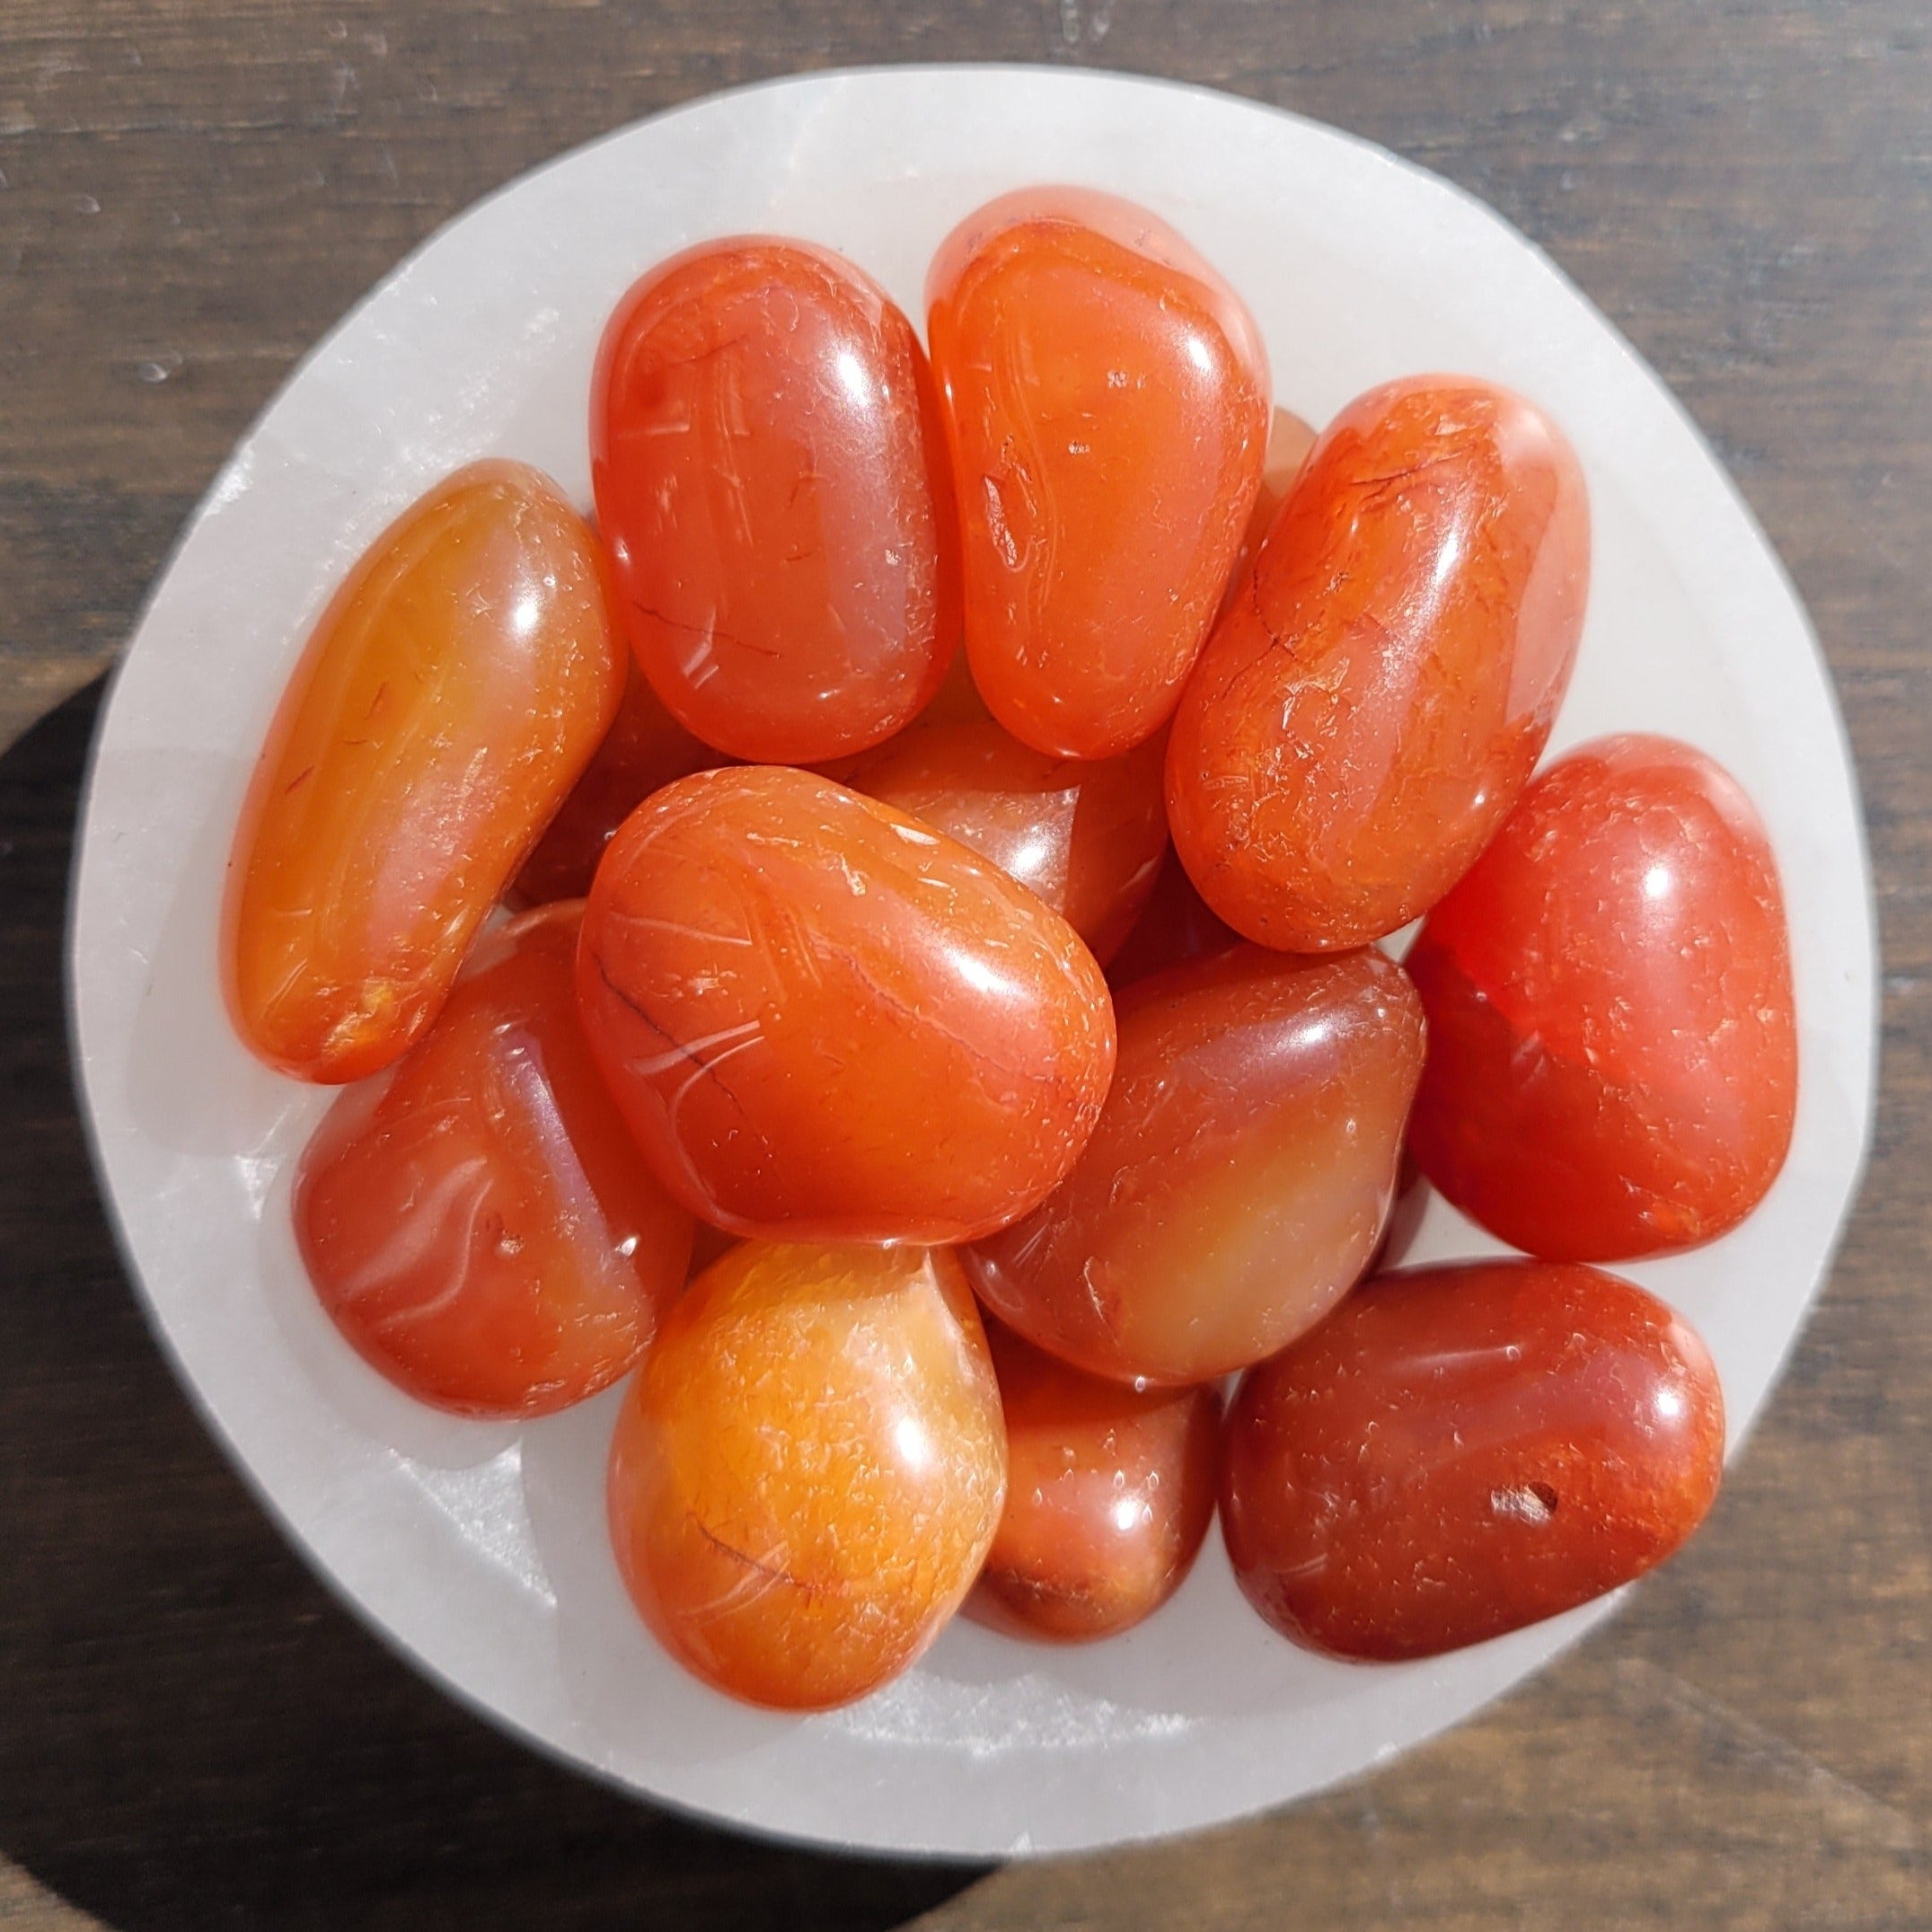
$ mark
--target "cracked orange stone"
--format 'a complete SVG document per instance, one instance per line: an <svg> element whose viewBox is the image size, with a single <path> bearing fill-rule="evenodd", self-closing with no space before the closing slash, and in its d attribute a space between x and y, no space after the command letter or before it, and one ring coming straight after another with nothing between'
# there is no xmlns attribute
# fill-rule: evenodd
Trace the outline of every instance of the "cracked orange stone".
<svg viewBox="0 0 1932 1932"><path fill-rule="evenodd" d="M546 477L521 464L490 461L458 472L412 506L372 543L323 613L278 710L247 797L230 861L223 951L227 1003L243 1040L271 1067L305 1081L347 1083L390 1065L434 1020L477 931L604 739L621 699L625 666L596 537Z"/></svg>
<svg viewBox="0 0 1932 1932"><path fill-rule="evenodd" d="M993 1321L986 1327L1005 1417L1010 1452L1006 1504L968 1611L976 1619L1013 1634L1059 1641L1086 1641L1117 1633L1143 1620L1172 1596L1192 1567L1214 1512L1221 1404L1214 1388L1140 1390L1084 1373L1046 1354Z"/></svg>
<svg viewBox="0 0 1932 1932"><path fill-rule="evenodd" d="M298 1246L321 1301L349 1343L385 1376L419 1398L472 1416L513 1417L551 1413L608 1386L633 1365L684 1281L693 1223L650 1177L597 1072L576 1017L572 982L581 906L569 902L522 915L481 940L434 1027L391 1071L339 1098L299 1160L292 1208Z"/></svg>
<svg viewBox="0 0 1932 1932"><path fill-rule="evenodd" d="M869 277L832 251L800 243L753 237L704 243L657 266L629 290L606 327L594 377L591 430L595 493L636 658L674 716L701 740L745 759L797 763L827 760L878 743L912 719L938 690L959 640L957 525L931 373L911 322Z"/></svg>
<svg viewBox="0 0 1932 1932"><path fill-rule="evenodd" d="M1422 375L1373 389L1344 410L1305 457L1258 555L1190 676L1170 734L1166 792L1174 845L1208 905L1251 940L1289 951L1321 951L1353 947L1396 930L1429 908L1472 863L1528 781L1567 684L1584 618L1591 540L1583 472L1560 431L1522 397L1475 379Z"/></svg>
<svg viewBox="0 0 1932 1932"><path fill-rule="evenodd" d="M956 1257L945 1250L745 1243L714 1262L670 1312L622 1407L608 1468L608 1520L620 1570L642 1618L681 1663L721 1689L754 1703L788 1709L820 1709L860 1698L906 1668L926 1648L970 1589L999 1522L1008 1471L1005 1425L984 1332Z"/></svg>
<svg viewBox="0 0 1932 1932"><path fill-rule="evenodd" d="M1432 912L1407 960L1428 1013L1431 1045L1409 1142L1425 1173L1450 1200L1511 1244L1555 1259L1619 1260L1684 1248L1720 1236L1751 1212L1782 1169L1793 1133L1797 1091L1796 1028L1787 930L1775 860L1763 825L1735 780L1700 751L1657 736L1628 735L1598 740L1567 754L1536 779L1470 874Z"/></svg>
<svg viewBox="0 0 1932 1932"><path fill-rule="evenodd" d="M1377 1247L1393 1199L1402 1132L1422 1066L1422 1005L1399 966L1372 948L1334 958L1289 958L1245 945L1137 983L1121 994L1118 1066L1098 1129L1066 1182L1027 1219L974 1245L965 1255L977 1292L997 1315L1037 1345L1098 1375L1173 1386L1201 1382L1269 1355L1320 1319L1356 1280Z"/></svg>
<svg viewBox="0 0 1932 1932"><path fill-rule="evenodd" d="M1419 1269L1370 1281L1310 1336L1243 1377L1228 1417L1220 1502L1226 1546L1244 1593L1272 1626L1307 1645L1349 1658L1390 1661L1438 1654L1549 1617L1616 1588L1670 1557L1702 1522L1718 1488L1725 1433L1721 1392L1707 1348L1689 1324L1643 1289L1584 1266L1515 1259Z"/></svg>
<svg viewBox="0 0 1932 1932"><path fill-rule="evenodd" d="M1113 1068L1116 1030L1106 984L1089 949L1060 916L986 860L907 816L808 772L750 765L693 775L659 791L624 824L601 863L585 918L578 984L585 1026L613 1091L647 1158L672 1194L701 1218L733 1233L785 1239L941 1243L968 1239L1014 1221L1057 1185L1091 1134Z"/></svg>
<svg viewBox="0 0 1932 1932"><path fill-rule="evenodd" d="M1268 370L1259 332L1237 295L1183 238L1146 210L1093 190L1037 187L1002 197L969 216L942 244L928 274L929 340L946 412L962 533L966 645L975 678L991 711L1016 737L1043 752L1080 758L1112 757L1151 737L1169 715L1222 597L1261 477L1269 427Z"/></svg>

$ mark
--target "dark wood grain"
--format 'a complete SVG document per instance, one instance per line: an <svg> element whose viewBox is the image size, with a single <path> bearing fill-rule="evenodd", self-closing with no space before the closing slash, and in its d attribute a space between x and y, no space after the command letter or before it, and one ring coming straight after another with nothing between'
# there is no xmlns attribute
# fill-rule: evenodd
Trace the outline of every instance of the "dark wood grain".
<svg viewBox="0 0 1932 1932"><path fill-rule="evenodd" d="M254 0L0 0L0 740L33 725L0 765L0 1926L160 1928L754 1926L1137 1927L1921 1928L1931 1923L1932 1729L1932 659L1922 579L1932 533L1932 19L1919 0L678 0L664 4ZM1839 687L1866 790L1884 931L1884 1089L1872 1175L1828 1294L1706 1532L1606 1633L1482 1719L1337 1795L1180 1845L988 1874L816 1857L727 1838L604 1794L506 1742L441 1699L361 1633L289 1555L203 1434L139 1323L93 1194L64 1064L57 946L74 797L93 699L57 701L110 660L173 534L234 438L311 342L414 242L515 171L634 116L723 84L829 64L959 57L1086 62L1180 75L1292 107L1385 142L1482 194L1543 244L1661 370L1725 454L1810 603Z"/></svg>

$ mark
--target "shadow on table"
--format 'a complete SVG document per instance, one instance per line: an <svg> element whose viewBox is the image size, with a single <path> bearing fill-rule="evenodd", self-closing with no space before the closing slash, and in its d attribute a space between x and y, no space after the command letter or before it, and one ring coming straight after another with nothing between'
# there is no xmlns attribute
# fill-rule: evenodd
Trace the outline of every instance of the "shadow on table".
<svg viewBox="0 0 1932 1932"><path fill-rule="evenodd" d="M202 1431L140 1320L98 1203L71 1092L61 988L65 904L77 790L100 693L97 684L62 705L0 760L0 1848L57 1893L121 1932L217 1926L393 1928L536 1927L553 1932L612 1926L878 1929L901 1925L970 1883L977 1869L819 1857L714 1831L606 1792L508 1742L434 1692L349 1619L281 1541Z"/></svg>

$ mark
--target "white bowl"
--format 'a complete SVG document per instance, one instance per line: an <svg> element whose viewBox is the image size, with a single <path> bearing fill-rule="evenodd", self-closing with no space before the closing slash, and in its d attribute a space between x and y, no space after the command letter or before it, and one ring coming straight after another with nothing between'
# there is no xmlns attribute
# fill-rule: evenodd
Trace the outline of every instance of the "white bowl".
<svg viewBox="0 0 1932 1932"><path fill-rule="evenodd" d="M910 1674L852 1709L798 1720L741 1708L690 1680L657 1649L626 1605L601 1524L602 1466L614 1396L521 1428L455 1421L410 1404L348 1352L308 1292L288 1228L288 1168L329 1096L266 1072L232 1034L217 992L216 912L225 859L250 764L288 671L334 582L378 529L445 472L487 454L534 462L587 504L587 377L602 322L627 284L655 260L707 235L767 230L827 243L864 265L917 317L928 256L976 203L1028 181L1090 182L1164 214L1235 282L1266 330L1279 399L1319 424L1355 393L1403 371L1470 370L1522 389L1553 412L1581 450L1595 507L1596 569L1585 640L1554 748L1617 728L1658 729L1706 747L1742 780L1767 817L1792 906L1803 1089L1790 1161L1758 1214L1713 1248L1626 1271L1684 1310L1716 1352L1736 1440L1755 1415L1822 1277L1860 1169L1872 1111L1875 957L1871 887L1845 737L1809 625L1774 555L1703 440L1655 377L1552 264L1492 213L1442 181L1335 130L1203 91L1064 70L948 68L835 74L732 93L630 128L522 179L432 238L313 353L237 450L190 525L126 655L99 731L77 868L71 958L74 1032L99 1166L135 1278L185 1384L266 1505L345 1601L463 1701L563 1759L658 1800L761 1830L856 1848L979 1856L1076 1848L1168 1833L1278 1804L1387 1758L1494 1698L1609 1611L1609 1601L1434 1663L1363 1668L1316 1658L1274 1636L1240 1601L1216 1536L1175 1601L1130 1635L1090 1648L1034 1647L957 1622ZM1437 1201L1415 1259L1496 1250Z"/></svg>

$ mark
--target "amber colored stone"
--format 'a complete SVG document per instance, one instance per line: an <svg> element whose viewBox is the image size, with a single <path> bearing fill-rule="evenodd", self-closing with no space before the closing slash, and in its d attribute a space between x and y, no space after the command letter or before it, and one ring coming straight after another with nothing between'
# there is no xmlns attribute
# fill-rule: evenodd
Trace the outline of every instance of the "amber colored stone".
<svg viewBox="0 0 1932 1932"><path fill-rule="evenodd" d="M587 895L599 860L619 825L650 794L675 778L731 761L692 736L667 710L632 664L619 712L601 746L516 878L512 898L528 905Z"/></svg>
<svg viewBox="0 0 1932 1932"><path fill-rule="evenodd" d="M1431 376L1396 381L1357 399L1327 428L1299 472L1250 573L1204 651L1178 710L1168 758L1168 807L1174 843L1203 897L1230 924L1260 944L1298 952L1346 948L1395 931L1433 905L1473 862L1528 781L1567 683L1584 618L1590 528L1582 471L1560 431L1522 398L1474 379Z"/></svg>
<svg viewBox="0 0 1932 1932"><path fill-rule="evenodd" d="M719 1689L761 1706L819 1709L860 1698L906 1668L928 1645L969 1590L1000 1522L1008 1460L999 1396L980 1321L956 1259L943 1249L827 1248L745 1242L712 1265L668 1313L620 1413L608 1469L609 1523L620 1570L643 1619L679 1662Z"/></svg>
<svg viewBox="0 0 1932 1932"><path fill-rule="evenodd" d="M1103 965L1124 940L1151 889L1168 842L1162 789L1164 743L1158 737L1116 758L1092 762L1064 759L1034 751L989 719L916 726L855 762L846 783L959 840L1023 884L1069 921Z"/></svg>
<svg viewBox="0 0 1932 1932"><path fill-rule="evenodd" d="M478 929L592 757L617 710L625 671L596 538L546 477L520 464L490 461L457 472L416 503L375 541L330 603L284 695L256 769L232 850L224 933L224 977L231 1014L246 1045L270 1066L301 1080L341 1083L373 1074L396 1059L436 1017Z"/></svg>
<svg viewBox="0 0 1932 1932"><path fill-rule="evenodd" d="M806 763L878 744L911 720L940 688L960 630L957 521L931 376L911 322L870 278L830 250L756 236L704 243L657 266L629 290L606 327L595 374L591 420L594 486L634 652L669 710L698 738L743 758Z"/></svg>
<svg viewBox="0 0 1932 1932"><path fill-rule="evenodd" d="M697 1215L734 1233L790 1239L940 1243L968 1239L1017 1219L1059 1183L1090 1134L1112 1072L1115 1041L1111 1003L1097 962L1065 921L990 862L914 820L815 774L782 767L736 767L688 777L657 793L617 834L599 870L586 915L578 986L587 1029L617 1100L658 1178Z"/></svg>
<svg viewBox="0 0 1932 1932"><path fill-rule="evenodd" d="M975 681L992 714L1021 741L1057 756L1112 757L1151 737L1169 716L1221 600L1261 475L1268 428L1268 373L1259 332L1237 296L1180 236L1147 211L1096 190L1042 187L1004 196L969 216L943 243L928 274L929 340L943 399L962 526L966 645Z"/></svg>
<svg viewBox="0 0 1932 1932"><path fill-rule="evenodd" d="M1787 929L1774 856L1761 822L1737 782L1705 754L1665 738L1632 735L1601 739L1567 754L1537 778L1469 875L1432 912L1407 960L1428 1011L1431 1045L1410 1137L1418 1162L1442 1193L1505 1241L1553 1259L1617 1260L1690 1246L1725 1232L1753 1209L1780 1171L1791 1140L1797 1092L1796 1031Z"/></svg>
<svg viewBox="0 0 1932 1932"><path fill-rule="evenodd" d="M1186 1579L1213 1516L1221 1403L1213 1388L1139 1390L1087 1374L1045 1354L995 1322L989 1322L987 1331L1002 1403L1010 1450L1006 1504L968 1612L977 1619L1012 1634L1060 1641L1085 1641L1126 1630L1161 1607Z"/></svg>
<svg viewBox="0 0 1932 1932"><path fill-rule="evenodd" d="M967 1249L965 1259L987 1307L1037 1345L1096 1374L1172 1386L1199 1382L1262 1359L1319 1320L1356 1280L1376 1248L1393 1197L1403 1127L1422 1066L1423 1009L1400 967L1373 948L1337 957L1295 959L1245 947L1137 983L1120 996L1118 1065L1098 1126L1066 1182L1028 1218Z"/></svg>
<svg viewBox="0 0 1932 1932"><path fill-rule="evenodd" d="M634 1364L684 1280L693 1226L649 1175L592 1060L577 1019L572 988L580 905L565 903L525 914L481 940L433 1027L387 1073L345 1091L324 1118L298 1163L293 1205L298 1247L322 1302L349 1343L390 1380L420 1399L471 1416L506 1417L549 1414L604 1388Z"/></svg>
<svg viewBox="0 0 1932 1932"><path fill-rule="evenodd" d="M1225 1430L1221 1506L1224 1537L1241 1588L1269 1624L1302 1644L1352 1659L1390 1660L1434 1655L1535 1622L1606 1592L1659 1564L1684 1542L1707 1513L1719 1484L1725 1429L1721 1392L1707 1349L1688 1323L1639 1287L1578 1265L1509 1260L1423 1269L1372 1280L1310 1335L1242 1379Z"/></svg>

